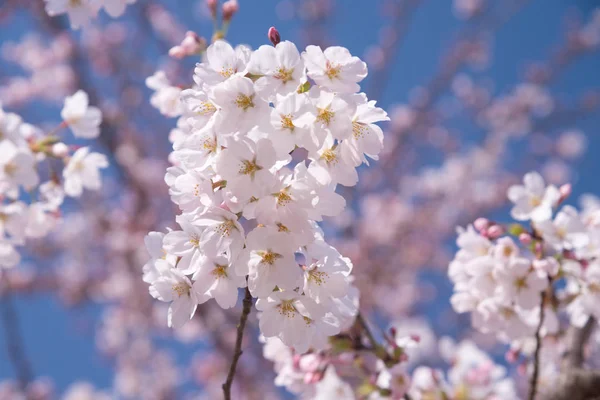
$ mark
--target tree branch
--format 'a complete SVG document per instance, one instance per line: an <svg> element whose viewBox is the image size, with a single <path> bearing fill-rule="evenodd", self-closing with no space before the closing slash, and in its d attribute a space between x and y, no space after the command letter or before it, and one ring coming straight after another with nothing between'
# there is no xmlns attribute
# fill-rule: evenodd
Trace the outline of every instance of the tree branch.
<svg viewBox="0 0 600 400"><path fill-rule="evenodd" d="M378 342L377 342L369 328L361 313L359 312L356 317L356 321L360 326L365 333L373 349L377 349L379 346Z"/></svg>
<svg viewBox="0 0 600 400"><path fill-rule="evenodd" d="M18 316L14 308L10 294L9 289L5 288L1 296L2 312L2 324L4 325L6 341L6 345L9 357L14 369L21 390L25 392L29 383L31 382L33 374L28 360L24 351L19 330L19 325Z"/></svg>
<svg viewBox="0 0 600 400"><path fill-rule="evenodd" d="M586 323L582 328L571 327L569 334L570 338L570 348L567 353L565 363L566 369L578 368L582 367L584 360L584 348L592 333L594 328L597 323L596 319L594 317L590 317Z"/></svg>
<svg viewBox="0 0 600 400"><path fill-rule="evenodd" d="M539 372L539 359L541 348L541 334L540 332L543 325L544 319L544 308L545 292L541 293L540 312L540 320L535 333L536 345L533 362L533 372L531 377L529 389L528 400L535 400L537 389L538 380Z"/></svg>
<svg viewBox="0 0 600 400"><path fill-rule="evenodd" d="M234 378L238 361L242 353L241 348L244 330L248 317L251 311L252 303L252 296L247 286L245 289L245 296L243 302L243 308L239 323L237 326L237 335L233 357L226 381L222 386L225 400L231 400L231 388Z"/></svg>

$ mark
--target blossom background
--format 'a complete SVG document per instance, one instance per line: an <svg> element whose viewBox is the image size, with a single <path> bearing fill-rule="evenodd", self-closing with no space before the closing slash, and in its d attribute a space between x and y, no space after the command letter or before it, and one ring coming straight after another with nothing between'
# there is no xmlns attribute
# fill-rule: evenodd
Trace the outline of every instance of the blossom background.
<svg viewBox="0 0 600 400"><path fill-rule="evenodd" d="M503 191L526 171L537 168L551 183L573 182L575 200L583 193L600 194L597 183L600 115L600 17L598 0L485 1L481 13L469 18L459 12L461 6L480 2L419 0L389 1L241 1L226 40L256 47L268 43L266 32L274 24L283 38L299 44L342 45L368 62L370 74L362 88L389 113L392 121L385 126L386 145L382 159L363 171L360 187L342 191L351 206L345 217L324 222L325 232L341 251L353 259L363 309L382 329L391 323L426 321L438 336L473 337L501 360L504 348L468 330L468 319L453 312L448 301L452 289L445 270L454 250L454 228L484 214L502 216L507 210ZM64 221L51 238L30 244L27 256L13 275L11 291L3 297L0 324L0 379L8 383L24 370L42 386L51 385L56 393L64 393L74 382L85 381L116 396L124 396L124 387L146 384L160 385L166 399L201 392L209 385L219 386L226 366L219 364L219 357L226 357L232 339L225 328L234 326L240 305L229 314L207 304L200 306L198 322L175 335L164 326L164 305L154 305L140 276L144 258L141 240L146 231L171 226L175 210L169 203L163 176L170 147L167 135L175 120L167 120L149 105L150 90L145 87L144 78L163 68L176 84L186 85L196 60L174 61L166 53L190 29L210 39L213 26L202 2L137 1L117 20L103 15L85 30L71 31L65 17L49 18L41 4L6 0L0 4L0 100L4 109L18 113L28 121L49 129L56 125L63 98L82 87L103 110L106 122L94 148L112 158L103 192L86 196L82 205L68 205ZM244 354L240 382L250 382L254 368L269 371L253 388L271 385L273 375L267 361L261 361L255 324L246 344L255 350ZM514 94L527 83L539 85L541 92ZM10 349L18 346L22 364L11 362ZM18 331L18 344L10 339ZM151 371L144 359L154 363ZM429 363L440 362L432 355Z"/></svg>

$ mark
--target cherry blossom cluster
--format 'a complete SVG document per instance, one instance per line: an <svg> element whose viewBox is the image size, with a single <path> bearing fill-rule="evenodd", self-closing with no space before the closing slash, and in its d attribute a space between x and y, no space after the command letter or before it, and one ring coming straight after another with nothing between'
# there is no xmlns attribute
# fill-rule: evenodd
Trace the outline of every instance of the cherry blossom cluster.
<svg viewBox="0 0 600 400"><path fill-rule="evenodd" d="M562 205L572 191L568 183L559 188L553 185L546 185L540 174L532 172L525 175L522 185L511 186L508 191L508 199L514 204L510 215L518 222L506 226L481 218L466 229L460 229L457 242L459 249L449 268L449 275L455 286L451 302L457 312L471 312L474 327L483 333L494 332L502 341L513 343L513 347L519 348L526 338L532 338L537 329L542 336L559 334L561 313L567 313L573 326L582 327L590 317L600 317L597 306L600 296L600 264L598 260L600 248L600 203L588 197L581 212L571 205ZM521 224L529 220L529 228Z"/></svg>
<svg viewBox="0 0 600 400"><path fill-rule="evenodd" d="M0 268L13 267L19 263L21 258L16 248L25 244L27 238L39 238L47 235L60 219L60 208L66 196L80 197L84 189L97 190L101 188L101 182L99 170L108 166L108 161L104 155L90 151L90 147L69 146L62 142L58 136L60 129L68 126L76 138L92 139L98 136L100 132L99 127L102 117L99 109L88 104L88 97L85 92L79 91L66 99L61 114L63 121L54 131L46 134L39 128L25 122L16 114L0 110ZM62 178L58 172L57 168L62 168Z"/></svg>
<svg viewBox="0 0 600 400"><path fill-rule="evenodd" d="M89 24L91 20L97 17L98 12L102 9L111 17L116 18L123 15L128 4L133 4L137 0L44 0L46 12L51 16L55 16L63 14L67 14L69 18L72 29L78 29Z"/></svg>
<svg viewBox="0 0 600 400"><path fill-rule="evenodd" d="M496 364L486 353L481 350L470 340L465 340L457 344L449 338L441 338L439 345L441 354L445 361L452 366L445 373L440 369L421 366L415 369L412 374L411 387L409 391L410 398L417 400L434 399L463 399L482 400L489 399L510 400L519 398L514 382L507 375L507 371L504 366Z"/></svg>
<svg viewBox="0 0 600 400"><path fill-rule="evenodd" d="M193 88L182 90L171 85L160 72L146 82L155 92L151 103L166 115L180 115L177 128L171 134L174 150L170 157L174 165L167 170L166 179L172 200L183 212L175 218L180 228L164 234L153 232L147 237L147 247L153 258L145 267L144 280L150 283L150 293L159 300L171 302L168 319L169 326L180 327L193 316L198 305L213 297L222 308L235 307L239 289L247 286L251 296L256 297L261 333L268 338L276 337L299 353L326 347L328 338L350 324L357 312L358 294L351 280L352 263L324 240L324 234L317 224L325 216L338 216L345 207L345 199L334 191L337 185L352 186L358 182L357 168L369 158L376 159L382 147L383 131L374 123L387 120L387 114L359 91L359 83L367 74L366 64L342 47L321 48L311 45L301 54L293 43L284 40L275 46L262 46L254 52L244 46L234 47L220 39L207 48L205 61L195 67Z"/></svg>

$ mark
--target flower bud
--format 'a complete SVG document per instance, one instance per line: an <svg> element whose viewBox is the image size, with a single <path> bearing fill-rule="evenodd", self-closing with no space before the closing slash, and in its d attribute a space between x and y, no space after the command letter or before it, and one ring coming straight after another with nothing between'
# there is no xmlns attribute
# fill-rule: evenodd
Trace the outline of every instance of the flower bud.
<svg viewBox="0 0 600 400"><path fill-rule="evenodd" d="M67 156L69 154L69 150L67 145L61 142L57 143L56 143L52 146L51 151L52 155L59 158L63 158Z"/></svg>
<svg viewBox="0 0 600 400"><path fill-rule="evenodd" d="M528 233L524 232L519 235L519 240L523 245L527 245L531 243L532 239L531 235Z"/></svg>
<svg viewBox="0 0 600 400"><path fill-rule="evenodd" d="M474 221L474 228L481 232L482 231L486 229L489 225L489 220L485 218L479 218Z"/></svg>
<svg viewBox="0 0 600 400"><path fill-rule="evenodd" d="M223 20L226 22L229 22L235 13L239 10L239 6L237 0L228 0L223 4L222 9Z"/></svg>
<svg viewBox="0 0 600 400"><path fill-rule="evenodd" d="M508 350L505 355L505 360L510 363L513 363L517 361L519 354L518 350L513 349Z"/></svg>
<svg viewBox="0 0 600 400"><path fill-rule="evenodd" d="M502 235L504 231L503 227L499 225L493 225L487 229L487 236L491 239L495 239Z"/></svg>
<svg viewBox="0 0 600 400"><path fill-rule="evenodd" d="M186 54L184 49L181 46L177 45L169 49L168 53L170 57L178 59L180 59L184 58Z"/></svg>
<svg viewBox="0 0 600 400"><path fill-rule="evenodd" d="M271 43L275 46L279 43L280 43L281 39L280 35L278 31L275 27L273 27L273 26L269 28L268 33L268 37Z"/></svg>
<svg viewBox="0 0 600 400"><path fill-rule="evenodd" d="M559 190L560 196L559 200L559 204L563 202L568 197L569 197L572 191L572 187L570 183L568 183L561 186L560 186Z"/></svg>
<svg viewBox="0 0 600 400"><path fill-rule="evenodd" d="M211 14L212 18L216 18L217 6L217 0L206 0L206 3L209 10Z"/></svg>

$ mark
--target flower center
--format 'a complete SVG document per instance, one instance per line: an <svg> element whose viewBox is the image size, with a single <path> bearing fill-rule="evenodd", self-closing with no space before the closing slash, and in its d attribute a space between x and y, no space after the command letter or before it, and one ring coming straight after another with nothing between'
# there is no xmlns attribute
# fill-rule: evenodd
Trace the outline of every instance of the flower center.
<svg viewBox="0 0 600 400"><path fill-rule="evenodd" d="M273 76L277 79L281 80L284 84L292 80L292 75L294 71L294 69L286 69L283 67L281 67L277 69L277 73Z"/></svg>
<svg viewBox="0 0 600 400"><path fill-rule="evenodd" d="M282 258L280 254L272 252L271 250L266 250L268 251L262 251L257 253L261 256L261 264L264 264L273 265L277 259Z"/></svg>
<svg viewBox="0 0 600 400"><path fill-rule="evenodd" d="M199 247L199 240L198 236L194 235L190 238L189 242L195 247Z"/></svg>
<svg viewBox="0 0 600 400"><path fill-rule="evenodd" d="M222 77L226 78L226 79L232 76L235 72L233 68L229 67L227 68L223 68L219 73Z"/></svg>
<svg viewBox="0 0 600 400"><path fill-rule="evenodd" d="M361 123L354 121L352 124L353 135L355 139L359 139L365 136L366 133L368 133L367 126Z"/></svg>
<svg viewBox="0 0 600 400"><path fill-rule="evenodd" d="M287 233L290 232L289 228L288 228L284 225L281 223L279 222L276 224L278 228L278 232L283 232Z"/></svg>
<svg viewBox="0 0 600 400"><path fill-rule="evenodd" d="M244 111L246 111L250 108L254 108L254 105L253 101L254 95L249 96L239 93L235 101L235 104Z"/></svg>
<svg viewBox="0 0 600 400"><path fill-rule="evenodd" d="M335 113L329 110L329 105L328 107L324 109L318 108L318 110L317 121L318 121L326 125L329 125L335 114Z"/></svg>
<svg viewBox="0 0 600 400"><path fill-rule="evenodd" d="M329 61L327 61L326 65L326 69L325 73L327 77L331 80L339 78L341 67L340 65L334 64Z"/></svg>
<svg viewBox="0 0 600 400"><path fill-rule="evenodd" d="M183 282L172 286L172 290L179 296L177 297L181 297L184 295L188 295L189 297L190 290L190 286Z"/></svg>
<svg viewBox="0 0 600 400"><path fill-rule="evenodd" d="M318 270L313 270L308 272L308 280L314 283L319 286L326 282L326 281L329 276L326 272L316 271Z"/></svg>
<svg viewBox="0 0 600 400"><path fill-rule="evenodd" d="M531 207L538 207L540 204L541 206L542 200L537 196L532 196L529 202Z"/></svg>
<svg viewBox="0 0 600 400"><path fill-rule="evenodd" d="M203 101L196 109L196 113L199 115L210 115L217 111L215 105L208 101Z"/></svg>
<svg viewBox="0 0 600 400"><path fill-rule="evenodd" d="M282 190L277 194L276 195L277 201L277 205L280 206L285 206L292 201L292 197L288 194L288 188L286 188Z"/></svg>
<svg viewBox="0 0 600 400"><path fill-rule="evenodd" d="M284 300L276 307L279 309L279 313L284 316L288 318L293 318L296 314L296 310L293 304L293 300Z"/></svg>
<svg viewBox="0 0 600 400"><path fill-rule="evenodd" d="M337 156L334 150L332 149L328 149L323 152L321 156L321 159L325 160L325 161L329 166L337 164L338 160Z"/></svg>
<svg viewBox="0 0 600 400"><path fill-rule="evenodd" d="M295 128L295 127L292 121L292 114L288 114L284 115L281 115L281 122L282 128L291 130L292 132Z"/></svg>
<svg viewBox="0 0 600 400"><path fill-rule="evenodd" d="M6 175L10 176L14 175L17 170L17 165L11 161L4 166L4 171Z"/></svg>
<svg viewBox="0 0 600 400"><path fill-rule="evenodd" d="M227 266L225 265L216 264L215 267L211 273L213 275L218 279L222 278L226 278L228 276L227 273Z"/></svg>
<svg viewBox="0 0 600 400"><path fill-rule="evenodd" d="M217 143L215 138L206 138L202 143L202 148L210 153L215 152L217 147Z"/></svg>
<svg viewBox="0 0 600 400"><path fill-rule="evenodd" d="M229 219L225 219L225 221L217 226L216 231L218 233L222 236L227 237L229 237L231 233L233 230L237 230L237 228L234 221Z"/></svg>
<svg viewBox="0 0 600 400"><path fill-rule="evenodd" d="M239 173L243 175L250 175L252 179L253 178L254 178L256 172L262 170L261 166L257 165L255 161L246 160L242 160L242 165L240 166Z"/></svg>

